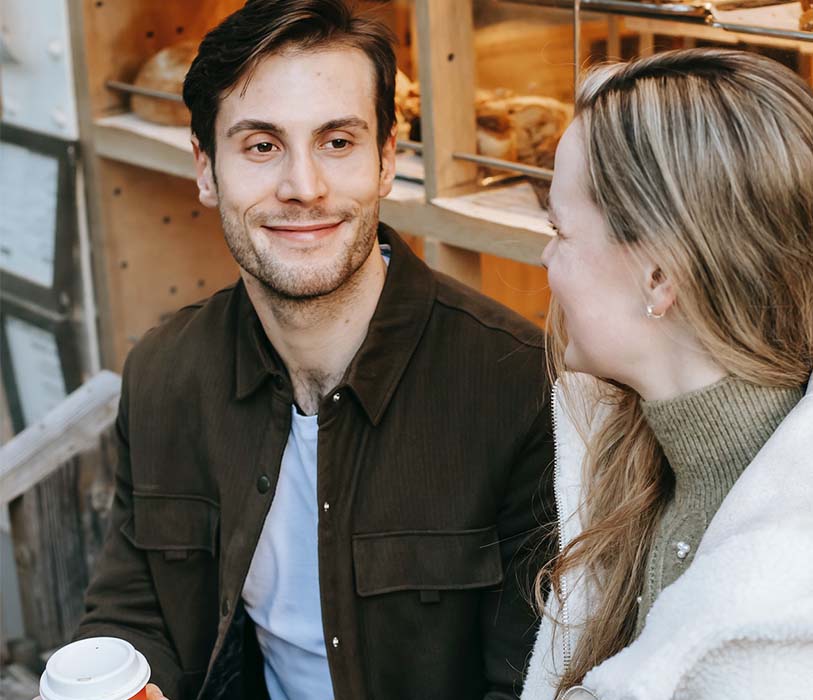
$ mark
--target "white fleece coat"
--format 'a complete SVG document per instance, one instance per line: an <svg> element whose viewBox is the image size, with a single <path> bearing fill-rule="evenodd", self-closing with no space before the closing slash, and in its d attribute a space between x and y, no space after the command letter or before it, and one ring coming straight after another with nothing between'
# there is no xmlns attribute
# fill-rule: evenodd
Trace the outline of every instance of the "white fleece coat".
<svg viewBox="0 0 813 700"><path fill-rule="evenodd" d="M783 421L732 488L709 525L686 572L662 592L649 612L643 632L629 647L588 672L582 685L600 700L813 700L813 377L805 396ZM567 594L564 612L553 602L552 614L567 623L563 633L555 632L549 619L542 619L521 700L554 700L556 674L562 670L567 650L575 647L580 625L590 610L591 585L576 573L564 581ZM563 403L560 386L554 390L554 426L557 454L556 487L561 539L565 544L580 532L581 468L585 448ZM586 389L591 380L578 378ZM600 410L593 424L601 424Z"/></svg>

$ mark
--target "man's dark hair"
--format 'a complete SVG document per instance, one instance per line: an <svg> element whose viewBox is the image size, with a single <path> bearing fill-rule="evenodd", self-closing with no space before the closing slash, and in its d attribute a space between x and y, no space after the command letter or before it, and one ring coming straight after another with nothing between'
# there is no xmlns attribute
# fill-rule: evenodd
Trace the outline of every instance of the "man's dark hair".
<svg viewBox="0 0 813 700"><path fill-rule="evenodd" d="M183 99L191 113L191 127L203 151L213 160L215 149L215 122L221 98L228 94L242 77L251 71L263 57L279 53L286 49L311 50L340 47L355 48L364 52L374 66L378 150L383 146L395 122L394 100L396 61L393 45L395 39L389 28L380 21L355 14L345 0L248 0L243 8L228 17L204 38L184 82Z"/></svg>

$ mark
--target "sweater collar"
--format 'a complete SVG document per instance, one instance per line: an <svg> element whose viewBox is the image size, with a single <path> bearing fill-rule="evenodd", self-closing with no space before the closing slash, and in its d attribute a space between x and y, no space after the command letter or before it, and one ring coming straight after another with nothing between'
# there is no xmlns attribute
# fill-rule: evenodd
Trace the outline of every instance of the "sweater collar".
<svg viewBox="0 0 813 700"><path fill-rule="evenodd" d="M803 396L803 387L781 388L759 386L729 375L714 384L669 400L641 402L642 411L663 450L675 477L675 494L678 499L687 498L695 501L707 498L718 504L786 416Z"/></svg>

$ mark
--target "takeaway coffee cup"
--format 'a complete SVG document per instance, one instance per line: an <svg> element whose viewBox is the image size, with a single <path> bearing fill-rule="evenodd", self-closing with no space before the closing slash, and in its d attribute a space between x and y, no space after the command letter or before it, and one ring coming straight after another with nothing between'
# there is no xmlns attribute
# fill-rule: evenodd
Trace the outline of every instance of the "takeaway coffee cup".
<svg viewBox="0 0 813 700"><path fill-rule="evenodd" d="M40 681L40 695L43 700L146 700L146 686L150 677L150 669L145 657L126 641L111 637L98 637L78 641L61 648L50 657Z"/></svg>

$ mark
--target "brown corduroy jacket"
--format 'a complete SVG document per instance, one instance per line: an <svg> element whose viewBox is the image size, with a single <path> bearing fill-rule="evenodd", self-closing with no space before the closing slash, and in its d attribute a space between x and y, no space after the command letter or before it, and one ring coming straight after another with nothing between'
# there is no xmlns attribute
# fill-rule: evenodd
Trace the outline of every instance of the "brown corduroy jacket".
<svg viewBox="0 0 813 700"><path fill-rule="evenodd" d="M327 654L336 700L504 700L518 696L524 666L534 641L535 619L526 598L530 576L549 552L531 553L541 523L554 521L551 427L540 330L498 304L426 267L391 229L381 225L378 238L393 247L386 282L366 338L340 385L326 396L319 409L318 473L319 521L319 578ZM264 334L242 283L182 310L143 338L126 362L118 423L120 457L111 531L87 596L87 610L77 636L112 635L126 638L147 656L156 681L171 700L267 698L254 628L241 603L241 591L273 495L290 424L292 389L286 369Z"/></svg>

